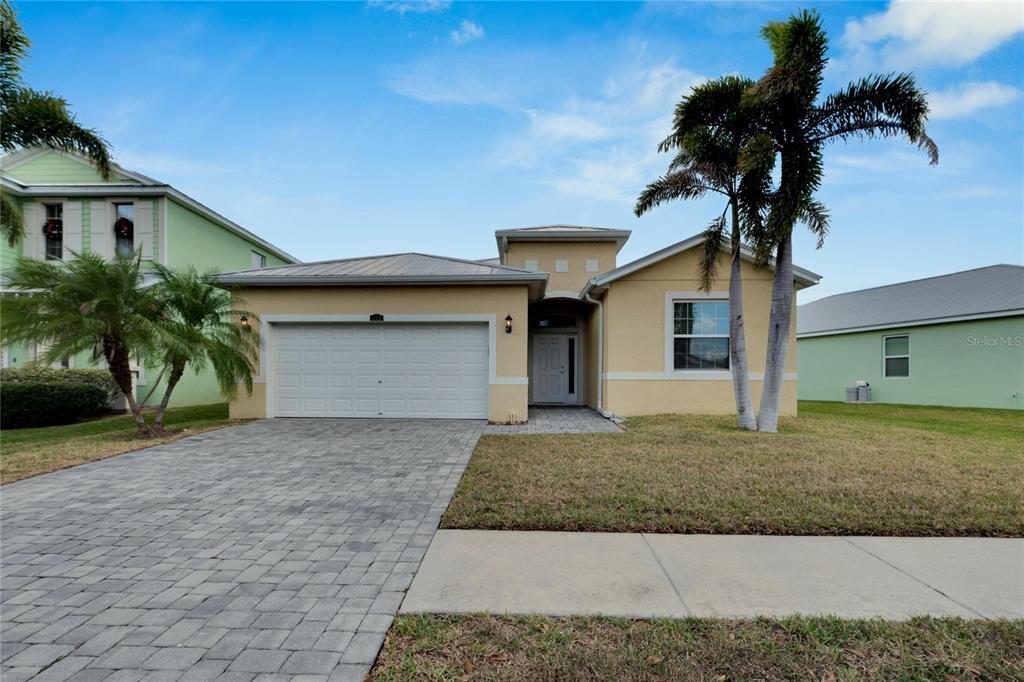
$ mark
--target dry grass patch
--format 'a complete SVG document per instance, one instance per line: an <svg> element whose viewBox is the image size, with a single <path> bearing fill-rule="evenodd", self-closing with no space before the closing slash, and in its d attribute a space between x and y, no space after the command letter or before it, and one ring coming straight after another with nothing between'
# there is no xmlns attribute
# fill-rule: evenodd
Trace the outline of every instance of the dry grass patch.
<svg viewBox="0 0 1024 682"><path fill-rule="evenodd" d="M165 424L170 433L160 438L138 438L131 415L112 416L70 425L24 429L0 431L0 485L41 474L165 443L185 437L236 423L229 419L227 403L169 409L166 415Z"/></svg>
<svg viewBox="0 0 1024 682"><path fill-rule="evenodd" d="M800 418L784 420L779 435L739 432L730 417L660 416L629 419L625 433L485 436L480 441L441 525L448 528L591 531L633 531L679 533L844 534L916 536L1024 536L1024 423L1019 412L1009 411L802 402Z"/></svg>
<svg viewBox="0 0 1024 682"><path fill-rule="evenodd" d="M1024 680L1024 621L968 621L952 618L920 618L901 623L870 620L794 617L789 619L644 621L621 619L421 615L397 617L370 678L376 682L431 680L517 681L522 680L723 681L730 680L938 680Z"/></svg>

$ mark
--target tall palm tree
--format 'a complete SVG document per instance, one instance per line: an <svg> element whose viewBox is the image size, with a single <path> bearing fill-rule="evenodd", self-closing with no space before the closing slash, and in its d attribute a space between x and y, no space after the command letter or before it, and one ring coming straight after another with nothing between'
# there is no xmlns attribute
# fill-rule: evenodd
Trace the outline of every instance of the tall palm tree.
<svg viewBox="0 0 1024 682"><path fill-rule="evenodd" d="M788 21L768 24L761 32L773 51L774 63L753 89L753 95L766 115L765 128L780 162L781 176L766 222L764 238L759 242L759 253L764 260L774 251L775 260L764 383L758 419L758 430L776 432L793 303L792 256L792 234L795 222L804 222L819 237L819 247L828 229L827 209L813 198L823 178L823 147L830 141L865 138L902 136L926 152L932 165L938 163L938 148L925 131L928 109L925 93L918 88L911 73L872 75L856 81L818 102L827 58L828 41L818 12L804 11L790 17Z"/></svg>
<svg viewBox="0 0 1024 682"><path fill-rule="evenodd" d="M8 0L0 0L0 122L0 149L7 153L18 149L40 146L80 153L92 160L103 177L108 178L111 172L110 146L96 131L81 126L70 112L67 101L51 93L34 90L23 83L21 76L21 62L28 54L30 42L19 23L14 9ZM24 234L20 207L5 193L0 198L0 234L13 247Z"/></svg>
<svg viewBox="0 0 1024 682"><path fill-rule="evenodd" d="M761 231L761 216L770 195L773 154L757 153L765 144L759 125L760 113L747 94L755 82L742 77L728 76L695 87L676 107L672 132L659 146L659 152L676 151L666 175L649 184L637 200L635 212L638 217L668 200L701 198L711 191L726 199L724 210L705 230L700 270L701 286L704 291L710 290L715 278L717 264L726 242L727 214L731 214L729 304L730 367L740 429L757 429L749 383L743 311L741 255L742 238Z"/></svg>
<svg viewBox="0 0 1024 682"><path fill-rule="evenodd" d="M222 394L227 397L236 396L238 383L242 382L251 396L258 359L259 335L247 322L256 316L238 307L243 302L226 290L213 286L192 267L177 272L157 265L157 289L170 333L160 345L160 355L167 375L164 393L155 415L153 429L156 434L163 433L163 419L173 391L187 368L202 370L209 364L212 368Z"/></svg>
<svg viewBox="0 0 1024 682"><path fill-rule="evenodd" d="M65 264L20 258L13 269L6 274L8 286L20 293L4 298L0 337L5 342L25 342L38 344L45 349L39 358L46 363L54 363L65 357L88 351L96 358L105 360L107 368L126 399L140 434L148 436L151 432L142 415L142 406L134 396L131 367L132 358L147 358L169 335L165 328L162 306L153 288L144 286L139 256L117 256L111 263L92 253L81 253Z"/></svg>

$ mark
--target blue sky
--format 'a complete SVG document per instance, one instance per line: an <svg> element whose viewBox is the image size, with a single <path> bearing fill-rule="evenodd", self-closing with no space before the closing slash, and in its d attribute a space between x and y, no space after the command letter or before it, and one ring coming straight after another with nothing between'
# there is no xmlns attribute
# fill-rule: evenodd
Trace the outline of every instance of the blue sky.
<svg viewBox="0 0 1024 682"><path fill-rule="evenodd" d="M668 164L655 147L667 132L673 105L695 82L733 72L757 78L771 61L757 29L809 4L701 3L412 3L385 0L368 3L17 4L34 46L24 75L31 86L55 91L70 100L79 120L104 132L120 164L174 185L306 261L412 250L476 259L494 255L493 229L561 222L627 228L634 234L620 256L622 263L700 231L722 208L714 199L670 205L637 220L631 213L636 194ZM821 251L803 231L798 232L794 261L825 276L822 284L801 294L801 302L843 291L1024 258L1024 13L1018 4L820 3L832 47L826 92L872 71L913 70L932 97L930 132L941 148L940 166L929 167L923 154L901 141L856 142L828 149L822 198L832 211L832 233Z"/></svg>

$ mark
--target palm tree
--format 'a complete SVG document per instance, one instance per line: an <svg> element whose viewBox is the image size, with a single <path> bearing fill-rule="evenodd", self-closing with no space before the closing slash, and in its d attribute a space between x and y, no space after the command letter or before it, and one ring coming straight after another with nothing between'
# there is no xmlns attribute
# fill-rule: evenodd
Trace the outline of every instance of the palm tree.
<svg viewBox="0 0 1024 682"><path fill-rule="evenodd" d="M726 198L724 212L705 229L700 272L702 290L709 291L713 283L720 254L724 250L727 214L731 213L729 303L730 366L740 429L755 430L756 424L749 384L743 311L741 257L742 237L760 232L762 213L770 195L773 154L757 154L764 144L758 123L760 116L755 103L746 95L755 83L743 77L727 76L696 87L676 106L673 131L659 146L659 152L677 151L666 175L649 184L637 200L635 212L638 217L668 200L701 198L711 191Z"/></svg>
<svg viewBox="0 0 1024 682"><path fill-rule="evenodd" d="M244 383L248 394L252 394L253 376L256 372L259 335L247 322L255 315L238 308L242 302L226 290L213 286L193 268L176 271L157 265L158 293L170 332L160 344L160 352L167 378L164 394L155 414L153 430L158 434L163 432L163 419L173 391L187 368L201 370L211 364L223 396L232 397L237 393L238 382Z"/></svg>
<svg viewBox="0 0 1024 682"><path fill-rule="evenodd" d="M0 336L4 342L33 342L45 348L40 358L44 363L53 363L65 357L91 350L94 358L103 358L112 377L126 399L140 434L148 436L151 432L142 415L142 406L135 398L132 385L131 360L147 358L167 336L161 303L153 288L144 286L139 256L117 256L111 263L92 253L83 253L63 264L21 258L7 275L7 285L20 293L4 297L3 314Z"/></svg>
<svg viewBox="0 0 1024 682"><path fill-rule="evenodd" d="M109 178L111 171L110 146L96 131L82 127L68 109L68 102L52 93L37 91L26 86L21 79L21 62L28 54L30 42L19 23L14 9L8 0L0 0L0 122L0 149L9 152L22 148L41 146L83 154L91 160L104 178ZM25 233L18 204L5 194L0 196L0 234L13 247Z"/></svg>
<svg viewBox="0 0 1024 682"><path fill-rule="evenodd" d="M823 178L823 146L834 140L903 136L928 154L931 165L938 163L938 148L925 131L928 109L925 93L917 87L913 76L909 73L867 76L818 102L829 45L818 12L804 11L783 22L769 24L761 31L773 51L774 63L752 91L766 114L765 130L780 161L781 175L758 249L763 260L775 253L775 274L773 282L764 384L758 419L758 430L776 432L793 303L792 258L792 233L795 222L805 222L818 237L820 245L828 229L828 210L813 198Z"/></svg>

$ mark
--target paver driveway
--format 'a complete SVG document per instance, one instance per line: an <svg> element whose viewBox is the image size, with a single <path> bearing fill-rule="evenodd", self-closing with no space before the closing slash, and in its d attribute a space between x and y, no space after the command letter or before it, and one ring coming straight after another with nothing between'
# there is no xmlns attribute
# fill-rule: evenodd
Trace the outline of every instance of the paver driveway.
<svg viewBox="0 0 1024 682"><path fill-rule="evenodd" d="M311 420L266 420L205 434L2 487L2 674L4 682L26 679L134 680L139 679L248 680L264 674L358 680L368 671L485 424L469 421Z"/></svg>

